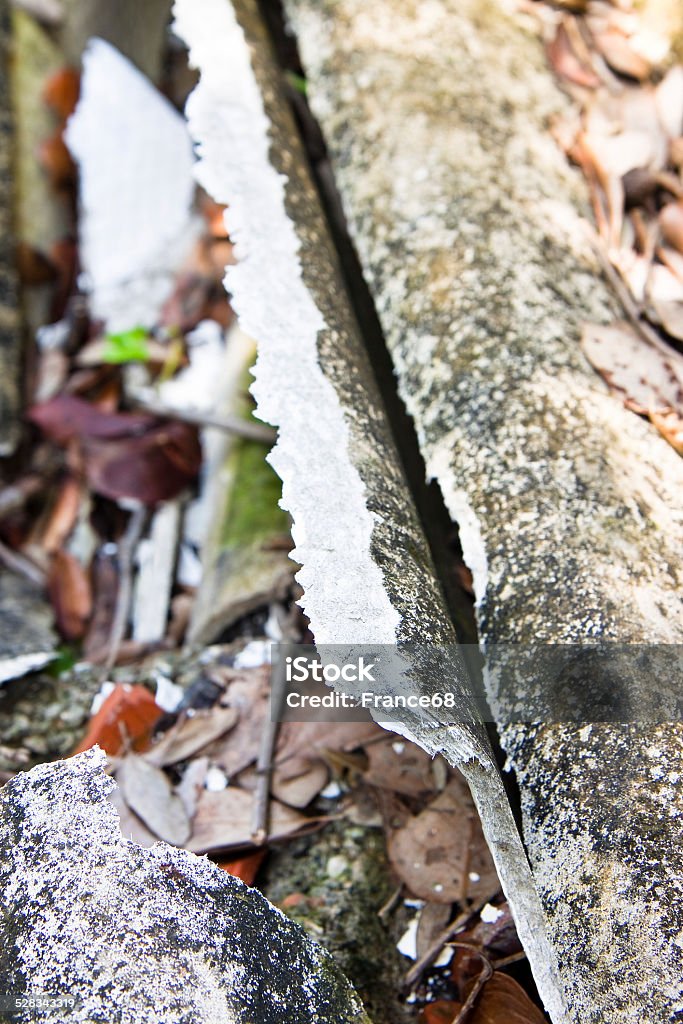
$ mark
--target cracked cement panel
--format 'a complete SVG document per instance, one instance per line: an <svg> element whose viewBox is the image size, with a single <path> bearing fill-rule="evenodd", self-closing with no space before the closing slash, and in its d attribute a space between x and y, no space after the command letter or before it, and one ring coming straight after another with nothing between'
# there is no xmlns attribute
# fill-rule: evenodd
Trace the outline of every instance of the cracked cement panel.
<svg viewBox="0 0 683 1024"><path fill-rule="evenodd" d="M0 889L3 910L0 919L0 1014L8 1011L7 997L42 995L74 999L73 1009L46 1008L39 1018L56 1023L67 1019L75 1024L116 1021L126 1024L307 1024L370 1024L357 997L330 955L263 897L207 860L161 842L146 850L121 836L117 813L106 797L116 784L105 774L106 756L97 748L72 758L36 767L15 777L0 792ZM36 1019L33 1010L11 1016L18 1024Z"/></svg>
<svg viewBox="0 0 683 1024"><path fill-rule="evenodd" d="M378 392L341 277L340 270L265 31L252 0L230 5L227 0L208 0L199 8L189 0L176 0L174 30L189 46L191 63L200 69L200 84L188 100L187 115L199 158L197 179L216 201L227 205L226 226L235 245L237 264L229 268L225 281L242 327L259 344L253 391L259 417L278 428L278 441L268 459L283 482L282 505L290 514L302 601L318 645L397 645L400 653L412 645L418 652L405 655L406 687L426 694L445 681L429 673L430 647L454 644L455 637ZM564 1013L554 954L546 938L546 922L486 734L474 708L461 659L455 659L447 685L460 695L456 713L397 711L391 727L459 766L470 782L499 873L544 999L559 1021Z"/></svg>
<svg viewBox="0 0 683 1024"><path fill-rule="evenodd" d="M285 0L308 78L308 96L325 135L348 223L392 356L402 397L414 421L429 476L438 480L473 573L481 640L487 651L488 693L510 761L520 780L525 837L571 1005L569 1018L581 1024L668 1024L683 1008L681 949L683 930L683 799L679 780L683 730L678 721L595 725L587 740L583 725L510 726L528 695L524 679L510 687L502 644L680 644L683 638L681 611L681 461L651 426L624 409L587 364L578 346L582 321L609 322L618 310L598 272L583 223L588 207L582 182L555 145L548 128L551 117L567 109L526 18L492 0Z"/></svg>

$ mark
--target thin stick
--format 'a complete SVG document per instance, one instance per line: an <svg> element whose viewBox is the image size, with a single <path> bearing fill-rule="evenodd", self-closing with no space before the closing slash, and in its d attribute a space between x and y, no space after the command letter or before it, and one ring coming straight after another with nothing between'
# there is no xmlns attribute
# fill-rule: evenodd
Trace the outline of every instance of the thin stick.
<svg viewBox="0 0 683 1024"><path fill-rule="evenodd" d="M38 587L44 588L46 585L46 577L43 571L31 561L24 556L14 551L0 541L0 559L10 571L23 576Z"/></svg>
<svg viewBox="0 0 683 1024"><path fill-rule="evenodd" d="M429 967L438 956L446 944L456 932L463 928L476 913L484 907L491 897L491 893L480 899L465 910L439 934L429 948L415 963L406 975L403 988L407 989L413 986L419 979L425 969Z"/></svg>
<svg viewBox="0 0 683 1024"><path fill-rule="evenodd" d="M469 1015L481 990L485 984L493 975L493 968L486 954L475 946L465 943L457 943L452 943L453 946L465 949L480 957L482 961L482 969L470 993L451 1024L463 1024Z"/></svg>
<svg viewBox="0 0 683 1024"><path fill-rule="evenodd" d="M147 509L143 506L139 506L132 512L125 532L118 546L119 581L115 609L109 636L108 652L104 665L105 669L109 669L115 664L126 630L133 589L133 558L147 521Z"/></svg>
<svg viewBox="0 0 683 1024"><path fill-rule="evenodd" d="M677 355L676 351L659 337L656 331L641 319L641 312L620 276L611 263L601 240L593 233L593 246L602 268L609 283L615 292L628 318L643 340L654 347L670 360L675 359Z"/></svg>
<svg viewBox="0 0 683 1024"><path fill-rule="evenodd" d="M495 970L505 967L520 961L526 959L526 953L522 950L520 951L495 961L493 964Z"/></svg>
<svg viewBox="0 0 683 1024"><path fill-rule="evenodd" d="M268 444L273 444L277 437L276 431L267 425L225 414L221 415L211 412L204 412L188 409L180 409L173 406L168 406L153 398L143 397L136 395L131 397L132 403L139 408L154 415L182 421L196 426L216 428L243 438Z"/></svg>
<svg viewBox="0 0 683 1024"><path fill-rule="evenodd" d="M280 645L280 656L275 670L272 674L271 691L271 715L265 719L256 770L257 778L253 807L252 828L252 842L260 847L265 843L269 833L270 785L273 768L273 756L287 689L286 680L286 657L288 645Z"/></svg>

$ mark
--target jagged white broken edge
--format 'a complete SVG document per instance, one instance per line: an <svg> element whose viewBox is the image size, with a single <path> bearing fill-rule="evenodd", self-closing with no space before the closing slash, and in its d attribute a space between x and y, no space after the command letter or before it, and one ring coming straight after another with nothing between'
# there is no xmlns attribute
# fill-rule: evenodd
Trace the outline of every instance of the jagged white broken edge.
<svg viewBox="0 0 683 1024"><path fill-rule="evenodd" d="M175 277L199 232L192 211L194 190L192 145L183 118L134 65L106 41L91 38L84 53L81 98L66 128L65 140L80 169L81 253L94 315L106 322L108 331L122 331L137 326L150 327L157 322L162 305L173 289Z"/></svg>
<svg viewBox="0 0 683 1024"><path fill-rule="evenodd" d="M318 644L395 644L400 617L386 593L380 569L371 556L370 543L375 519L366 504L363 483L349 456L349 434L338 396L318 365L317 336L326 324L302 278L297 232L285 209L285 179L269 162L269 125L251 64L248 46L228 0L176 0L174 30L189 46L191 64L201 71L201 81L189 98L186 113L199 158L195 173L200 183L217 202L229 205L225 221L239 262L227 270L226 283L243 329L257 341L258 352L253 389L259 418L279 428L279 439L268 459L283 483L282 506L293 516L294 559L303 565L297 577L305 592L304 603Z"/></svg>

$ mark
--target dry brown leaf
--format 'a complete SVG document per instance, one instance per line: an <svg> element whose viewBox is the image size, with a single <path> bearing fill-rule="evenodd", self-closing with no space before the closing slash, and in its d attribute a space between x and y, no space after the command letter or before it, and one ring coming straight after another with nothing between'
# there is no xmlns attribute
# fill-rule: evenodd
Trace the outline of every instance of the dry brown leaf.
<svg viewBox="0 0 683 1024"><path fill-rule="evenodd" d="M595 40L598 48L609 66L616 72L641 81L648 77L652 69L650 62L640 53L635 50L627 37L617 31L609 30L597 35Z"/></svg>
<svg viewBox="0 0 683 1024"><path fill-rule="evenodd" d="M662 235L665 241L669 243L679 253L683 253L683 200L669 203L662 208L659 214L658 220Z"/></svg>
<svg viewBox="0 0 683 1024"><path fill-rule="evenodd" d="M432 902L427 902L419 913L416 938L416 958L420 959L431 947L436 939L443 931L451 918L452 910L451 905Z"/></svg>
<svg viewBox="0 0 683 1024"><path fill-rule="evenodd" d="M181 846L185 844L190 835L190 824L181 799L173 792L170 781L162 770L148 763L139 755L129 754L122 759L116 772L116 780L129 807L143 822L146 826L160 838L174 845Z"/></svg>
<svg viewBox="0 0 683 1024"><path fill-rule="evenodd" d="M210 744L223 736L235 726L240 717L238 711L233 708L214 707L210 709L194 710L178 720L145 755L145 759L151 764L162 767L184 761L201 751Z"/></svg>
<svg viewBox="0 0 683 1024"><path fill-rule="evenodd" d="M253 795L233 786L219 792L203 791L200 795L194 820L191 839L185 844L186 848L196 853L204 853L250 845L253 828ZM308 823L309 819L294 810L275 801L270 802L270 838L275 839L284 837L298 831Z"/></svg>
<svg viewBox="0 0 683 1024"><path fill-rule="evenodd" d="M281 779L293 778L306 772L313 763L329 759L329 753L348 752L360 747L369 740L382 736L385 732L372 721L364 722L339 722L317 721L315 722L284 722L280 730L276 752L275 764Z"/></svg>
<svg viewBox="0 0 683 1024"><path fill-rule="evenodd" d="M451 903L464 899L468 893L473 896L497 891L499 885L468 787L461 775L455 775L444 791L423 811L390 835L387 848L390 861L398 876L417 897L436 902Z"/></svg>
<svg viewBox="0 0 683 1024"><path fill-rule="evenodd" d="M628 322L617 321L608 326L592 324L584 325L581 344L586 357L614 391L619 393L627 407L640 414L647 414L652 411L664 412L680 406L683 399L683 392L676 365L681 363L680 357L672 350L671 360L667 360L660 351L647 344Z"/></svg>
<svg viewBox="0 0 683 1024"><path fill-rule="evenodd" d="M265 721L270 712L270 665L249 670L243 670L237 675L230 678L226 694L221 699L221 705L235 709L239 714L238 722L228 735L211 744L206 751L212 762L222 768L228 777L232 778L256 760Z"/></svg>
<svg viewBox="0 0 683 1024"><path fill-rule="evenodd" d="M646 296L650 318L660 323L671 336L683 339L683 282L665 266L655 264L650 268L646 288ZM683 382L683 362L680 356L672 350L672 364L674 371L678 372L681 383ZM670 403L675 407L675 403Z"/></svg>
<svg viewBox="0 0 683 1024"><path fill-rule="evenodd" d="M662 263L683 283L683 255L674 249L664 246L659 246L656 252L657 256Z"/></svg>
<svg viewBox="0 0 683 1024"><path fill-rule="evenodd" d="M532 1001L521 986L509 976L501 972L495 972L484 986L475 1004L473 1011L468 1020L468 1024L547 1024L545 1016L538 1006Z"/></svg>
<svg viewBox="0 0 683 1024"><path fill-rule="evenodd" d="M75 478L70 476L62 483L56 500L51 510L50 516L42 538L42 546L50 555L63 547L73 529L77 519L82 495L82 485Z"/></svg>
<svg viewBox="0 0 683 1024"><path fill-rule="evenodd" d="M271 791L275 797L283 803L296 808L304 808L326 787L329 777L329 771L326 765L320 761L312 763L303 774L292 777L285 776L278 768L274 771L271 783Z"/></svg>
<svg viewBox="0 0 683 1024"><path fill-rule="evenodd" d="M368 761L368 767L363 774L366 783L406 795L418 797L435 792L437 788L433 771L433 760L428 754L414 744L395 736L388 735L382 742L368 744L364 748Z"/></svg>
<svg viewBox="0 0 683 1024"><path fill-rule="evenodd" d="M683 416L673 410L665 413L651 413L650 418L653 424L667 441L679 454L683 455Z"/></svg>
<svg viewBox="0 0 683 1024"><path fill-rule="evenodd" d="M208 757L198 757L188 763L183 773L182 778L176 787L176 792L182 802L188 818L191 822L196 812L199 797L204 788L208 768L210 763Z"/></svg>
<svg viewBox="0 0 683 1024"><path fill-rule="evenodd" d="M575 52L564 20L558 26L554 37L547 47L547 53L550 64L557 75L577 85L588 88L596 88L600 86L601 80L590 65L586 65Z"/></svg>
<svg viewBox="0 0 683 1024"><path fill-rule="evenodd" d="M660 122L669 138L674 139L680 136L683 131L683 67L676 63L668 72L656 88L655 95Z"/></svg>
<svg viewBox="0 0 683 1024"><path fill-rule="evenodd" d="M116 787L108 796L108 800L114 807L119 817L120 830L124 837L140 846L148 848L158 841L158 837L148 829L142 821L129 808L124 798L120 788Z"/></svg>
<svg viewBox="0 0 683 1024"><path fill-rule="evenodd" d="M80 562L71 553L61 550L55 552L51 558L47 584L50 600L54 610L57 627L61 635L68 640L76 640L83 637L93 608L92 590L89 577Z"/></svg>

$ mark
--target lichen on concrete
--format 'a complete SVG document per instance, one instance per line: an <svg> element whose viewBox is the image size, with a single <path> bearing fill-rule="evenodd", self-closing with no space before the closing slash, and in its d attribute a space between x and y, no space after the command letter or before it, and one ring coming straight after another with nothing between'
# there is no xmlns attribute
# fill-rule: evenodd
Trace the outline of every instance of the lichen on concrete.
<svg viewBox="0 0 683 1024"><path fill-rule="evenodd" d="M395 365L401 393L415 424L429 475L437 479L450 512L460 525L463 550L474 574L480 635L489 652L487 671L491 704L503 724L526 693L498 687L505 667L495 643L681 643L681 461L651 426L623 408L586 363L578 345L582 320L606 322L615 314L614 300L600 279L582 220L589 208L579 175L568 167L549 130L549 120L567 108L525 19L497 0L285 0L308 77L308 93L326 137L347 218ZM642 751L656 748L662 778L680 758L682 727L635 724L600 728L593 757L584 757L581 726L509 727L501 737L522 784L525 835L572 1003L571 1018L584 1024L670 1022L681 1007L681 789L671 780L666 803L651 800L650 762ZM607 808L604 795L622 770L625 780Z"/></svg>
<svg viewBox="0 0 683 1024"><path fill-rule="evenodd" d="M205 859L160 842L145 850L121 836L116 813L106 798L114 783L103 771L107 759L97 749L66 761L43 765L16 777L0 791L0 832L3 854L0 863L0 993L18 996L28 993L75 997L76 1005L67 1018L75 1024L116 1021L126 1024L304 1024L369 1024L360 1002L330 956L259 894ZM61 1021L64 1011L46 1012L40 1019ZM20 1022L34 1019L29 1010L12 1018Z"/></svg>
<svg viewBox="0 0 683 1024"><path fill-rule="evenodd" d="M188 102L189 125L199 153L198 179L216 201L227 204L226 225L234 241L237 265L229 269L226 282L243 327L259 344L253 392L257 400L257 415L278 428L278 442L268 458L283 482L282 503L293 519L294 557L303 566L297 576L304 590L302 602L318 645L397 644L402 653L409 643L419 649L416 656L406 655L406 673L416 694L432 691L440 681L429 675L429 645L453 643L455 638L431 560L345 289L337 260L265 32L253 0L207 0L200 10L188 0L175 0L175 30L189 45L191 62L201 70L200 83ZM452 669L462 703L456 711L426 715L412 710L400 711L391 726L433 753L442 750L471 780L501 881L515 907L516 919L546 1001L562 1013L554 954L547 941L545 920L485 730L467 693L464 665L456 658Z"/></svg>

